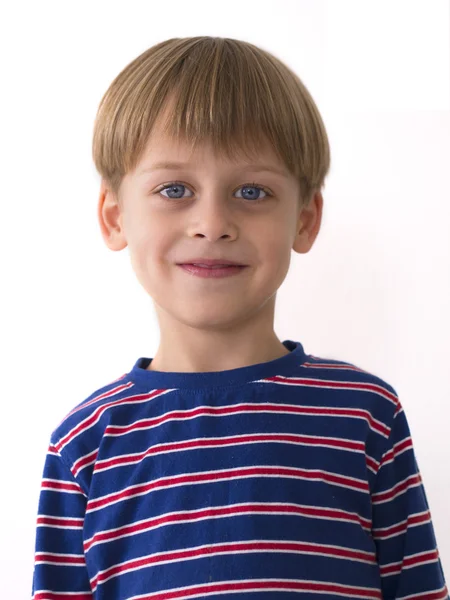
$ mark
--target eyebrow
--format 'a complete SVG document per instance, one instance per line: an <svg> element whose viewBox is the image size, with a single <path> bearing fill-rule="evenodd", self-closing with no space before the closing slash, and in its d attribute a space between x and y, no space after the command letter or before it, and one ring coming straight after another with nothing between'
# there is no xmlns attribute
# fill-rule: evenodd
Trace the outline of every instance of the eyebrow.
<svg viewBox="0 0 450 600"><path fill-rule="evenodd" d="M173 170L192 167L193 165L190 163L172 162L159 162L144 168L139 171L138 175L149 172L159 170ZM262 172L262 171L275 173L284 177L289 175L285 170L277 168L271 165L247 165L236 169L239 170L243 170L257 172Z"/></svg>

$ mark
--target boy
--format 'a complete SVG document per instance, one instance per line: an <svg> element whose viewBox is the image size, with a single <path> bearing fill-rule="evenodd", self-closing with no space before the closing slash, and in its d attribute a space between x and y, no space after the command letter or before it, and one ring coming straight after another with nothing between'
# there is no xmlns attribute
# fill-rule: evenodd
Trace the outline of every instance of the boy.
<svg viewBox="0 0 450 600"><path fill-rule="evenodd" d="M321 190L331 162L325 126L311 96L297 76L272 55L248 43L226 38L199 37L167 40L145 51L116 77L101 102L94 130L93 159L102 179L98 215L102 235L110 250L129 248L135 274L155 304L162 337L155 358L139 357L130 371L95 392L73 409L53 431L45 464L39 507L33 587L34 600L242 598L301 598L436 599L449 598L427 501L417 464L406 417L393 386L350 363L308 355L299 341L279 340L273 330L276 293L288 272L291 250L307 254L319 233L323 204Z"/></svg>

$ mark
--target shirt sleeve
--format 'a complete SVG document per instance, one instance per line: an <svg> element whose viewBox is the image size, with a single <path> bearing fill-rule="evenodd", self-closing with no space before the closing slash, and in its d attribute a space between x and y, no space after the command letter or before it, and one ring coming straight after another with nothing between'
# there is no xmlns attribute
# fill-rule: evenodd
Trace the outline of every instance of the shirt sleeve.
<svg viewBox="0 0 450 600"><path fill-rule="evenodd" d="M372 492L372 535L376 546L378 563L380 570L383 600L409 599L419 599L448 600L449 596L440 559L427 498L415 455L408 423L402 406L399 402L394 418L387 445L382 456Z"/></svg>
<svg viewBox="0 0 450 600"><path fill-rule="evenodd" d="M46 455L39 499L36 533L34 565L32 588L32 600L94 600L91 588L84 554L82 533L87 497L54 446L50 444Z"/></svg>

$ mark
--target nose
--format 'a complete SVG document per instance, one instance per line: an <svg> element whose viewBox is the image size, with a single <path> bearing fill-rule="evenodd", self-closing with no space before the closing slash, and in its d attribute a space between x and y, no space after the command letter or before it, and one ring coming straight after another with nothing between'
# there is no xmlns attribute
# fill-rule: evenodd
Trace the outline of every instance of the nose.
<svg viewBox="0 0 450 600"><path fill-rule="evenodd" d="M217 194L212 193L203 196L201 200L197 202L188 219L188 228L190 235L204 237L211 241L215 241L222 238L232 238L236 236L238 227L236 222L237 214L232 212L227 204L227 200Z"/></svg>

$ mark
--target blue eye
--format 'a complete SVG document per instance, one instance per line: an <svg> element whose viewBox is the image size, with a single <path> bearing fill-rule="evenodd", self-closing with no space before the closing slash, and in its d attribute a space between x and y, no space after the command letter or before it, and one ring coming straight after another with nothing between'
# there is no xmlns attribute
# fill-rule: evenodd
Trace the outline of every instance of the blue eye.
<svg viewBox="0 0 450 600"><path fill-rule="evenodd" d="M264 197L260 198L256 196L255 192L250 190L258 190L263 193L267 196L271 196L267 189L255 183L248 183L243 185L238 189L243 189L245 193L249 193L251 198L243 198L249 201L249 203L256 203L261 202L267 198ZM180 182L171 182L159 187L156 191L156 193L160 193L168 189L176 190L175 193L182 193L182 188L186 188L188 187ZM168 198L174 200L180 200L185 198L183 195L179 196L167 196L163 195L164 198Z"/></svg>
<svg viewBox="0 0 450 600"><path fill-rule="evenodd" d="M255 183L247 183L249 184L245 184L238 189L249 190L258 190L263 193L267 196L271 196L271 195L264 187L259 185ZM265 197L261 198L260 197L256 198L254 198L254 192L250 192L250 200L253 200L253 202L259 202L265 199ZM249 198L244 198L247 199Z"/></svg>

